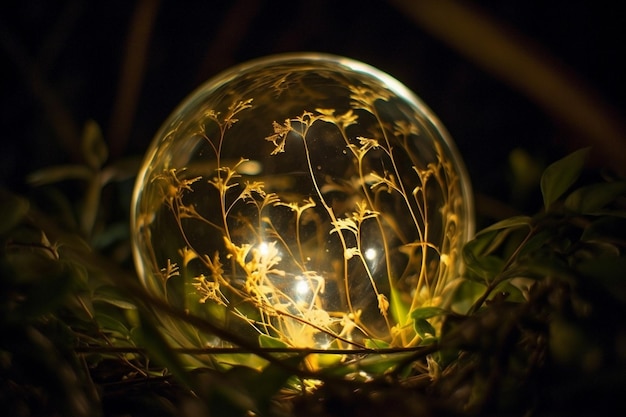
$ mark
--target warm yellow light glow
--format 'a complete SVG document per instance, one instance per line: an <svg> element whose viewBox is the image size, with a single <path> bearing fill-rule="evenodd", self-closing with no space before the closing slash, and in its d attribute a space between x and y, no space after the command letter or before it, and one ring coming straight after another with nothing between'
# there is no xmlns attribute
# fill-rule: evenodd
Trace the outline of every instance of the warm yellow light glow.
<svg viewBox="0 0 626 417"><path fill-rule="evenodd" d="M267 256L270 252L270 246L267 242L263 242L258 246L259 254L262 256Z"/></svg>
<svg viewBox="0 0 626 417"><path fill-rule="evenodd" d="M378 255L376 250L372 248L368 248L365 252L364 254L366 259L370 261L371 261L375 260L378 256Z"/></svg>
<svg viewBox="0 0 626 417"><path fill-rule="evenodd" d="M302 277L297 277L301 279L296 279L295 289L296 293L302 296L305 295L310 292L310 288L309 284L305 281L300 278Z"/></svg>

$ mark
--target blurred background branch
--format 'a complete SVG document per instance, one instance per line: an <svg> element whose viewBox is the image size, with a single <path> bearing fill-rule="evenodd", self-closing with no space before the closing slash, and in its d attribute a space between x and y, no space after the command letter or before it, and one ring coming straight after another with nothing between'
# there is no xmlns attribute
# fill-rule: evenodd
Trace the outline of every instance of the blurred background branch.
<svg viewBox="0 0 626 417"><path fill-rule="evenodd" d="M494 18L475 4L456 0L440 0L435 2L426 0L392 0L394 4L406 13L422 28L445 43L476 64L526 95L553 117L567 125L574 131L581 132L587 145L593 146L613 170L626 174L626 131L622 120L617 117L616 111L593 89L586 82L533 41Z"/></svg>
<svg viewBox="0 0 626 417"><path fill-rule="evenodd" d="M128 28L128 40L126 41L124 57L120 71L120 78L111 117L109 135L110 152L114 157L122 154L130 137L138 103L146 65L150 40L152 36L152 32L157 16L160 1L152 0L138 0Z"/></svg>

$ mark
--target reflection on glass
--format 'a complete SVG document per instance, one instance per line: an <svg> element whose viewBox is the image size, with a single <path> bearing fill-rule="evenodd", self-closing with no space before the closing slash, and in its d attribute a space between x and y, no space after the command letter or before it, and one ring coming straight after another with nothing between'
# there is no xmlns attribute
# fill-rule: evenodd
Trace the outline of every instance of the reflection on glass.
<svg viewBox="0 0 626 417"><path fill-rule="evenodd" d="M165 123L148 152L135 189L133 212L133 246L137 268L146 288L175 307L211 320L241 337L260 341L274 340L286 346L349 349L367 346L402 347L418 345L421 341L412 324L411 312L423 306L446 306L460 270L460 249L472 232L472 204L468 179L452 142L430 111L399 82L371 67L344 58L312 54L273 57L236 67L207 83L189 97ZM162 317L162 324L180 346L229 346L228 341L201 333L184 322Z"/></svg>

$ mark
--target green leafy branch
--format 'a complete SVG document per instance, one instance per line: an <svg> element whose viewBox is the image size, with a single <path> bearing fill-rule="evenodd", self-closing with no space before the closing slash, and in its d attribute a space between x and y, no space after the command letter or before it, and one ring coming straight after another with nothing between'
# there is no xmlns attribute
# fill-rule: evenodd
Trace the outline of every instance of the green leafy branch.
<svg viewBox="0 0 626 417"><path fill-rule="evenodd" d="M626 238L626 181L612 178L575 187L583 173L585 149L554 163L545 171L541 181L545 209L535 215L512 217L487 227L465 246L463 254L467 269L450 308L429 306L411 310L409 324L424 342L416 348L391 351L380 341L372 340L345 361L328 360L320 350L286 348L275 339L265 338L259 348L210 322L175 309L146 292L135 279L60 230L25 199L3 193L0 206L0 234L2 238L0 331L6 336L0 343L1 365L2 402L16 406L20 397L34 404L78 416L102 414L103 405L123 398L144 401L153 397L155 411L165 412L157 404L173 400L173 407L196 407L216 415L333 415L331 404L336 400L353 410L401 403L400 409L420 414L491 415L553 414L594 411L604 403L619 407L620 389L625 383L626 358L622 351L625 328L620 318L626 311ZM155 323L154 310L232 342L238 349L177 349ZM263 369L235 366L225 369L200 367L190 372L180 358L200 355L215 357L256 356L268 362ZM311 357L330 363L319 368L302 366ZM442 320L440 335L433 326L433 320ZM335 356L343 354L332 350L326 355Z"/></svg>

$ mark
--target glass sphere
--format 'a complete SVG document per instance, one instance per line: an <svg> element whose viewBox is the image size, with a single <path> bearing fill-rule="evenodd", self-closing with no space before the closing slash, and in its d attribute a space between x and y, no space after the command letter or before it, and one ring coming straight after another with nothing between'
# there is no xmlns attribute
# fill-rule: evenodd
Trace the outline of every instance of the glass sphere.
<svg viewBox="0 0 626 417"><path fill-rule="evenodd" d="M413 313L424 306L446 307L461 268L461 248L473 231L473 207L468 176L451 138L430 110L401 83L371 66L346 58L319 54L287 54L256 60L233 68L210 80L183 101L158 132L146 156L136 182L132 211L132 241L137 272L148 291L181 311L207 319L230 334L259 346L335 349L410 347L420 344L427 336L415 324ZM159 320L173 344L184 347L229 347L232 341L200 330L163 312ZM436 332L436 322L425 328Z"/></svg>

